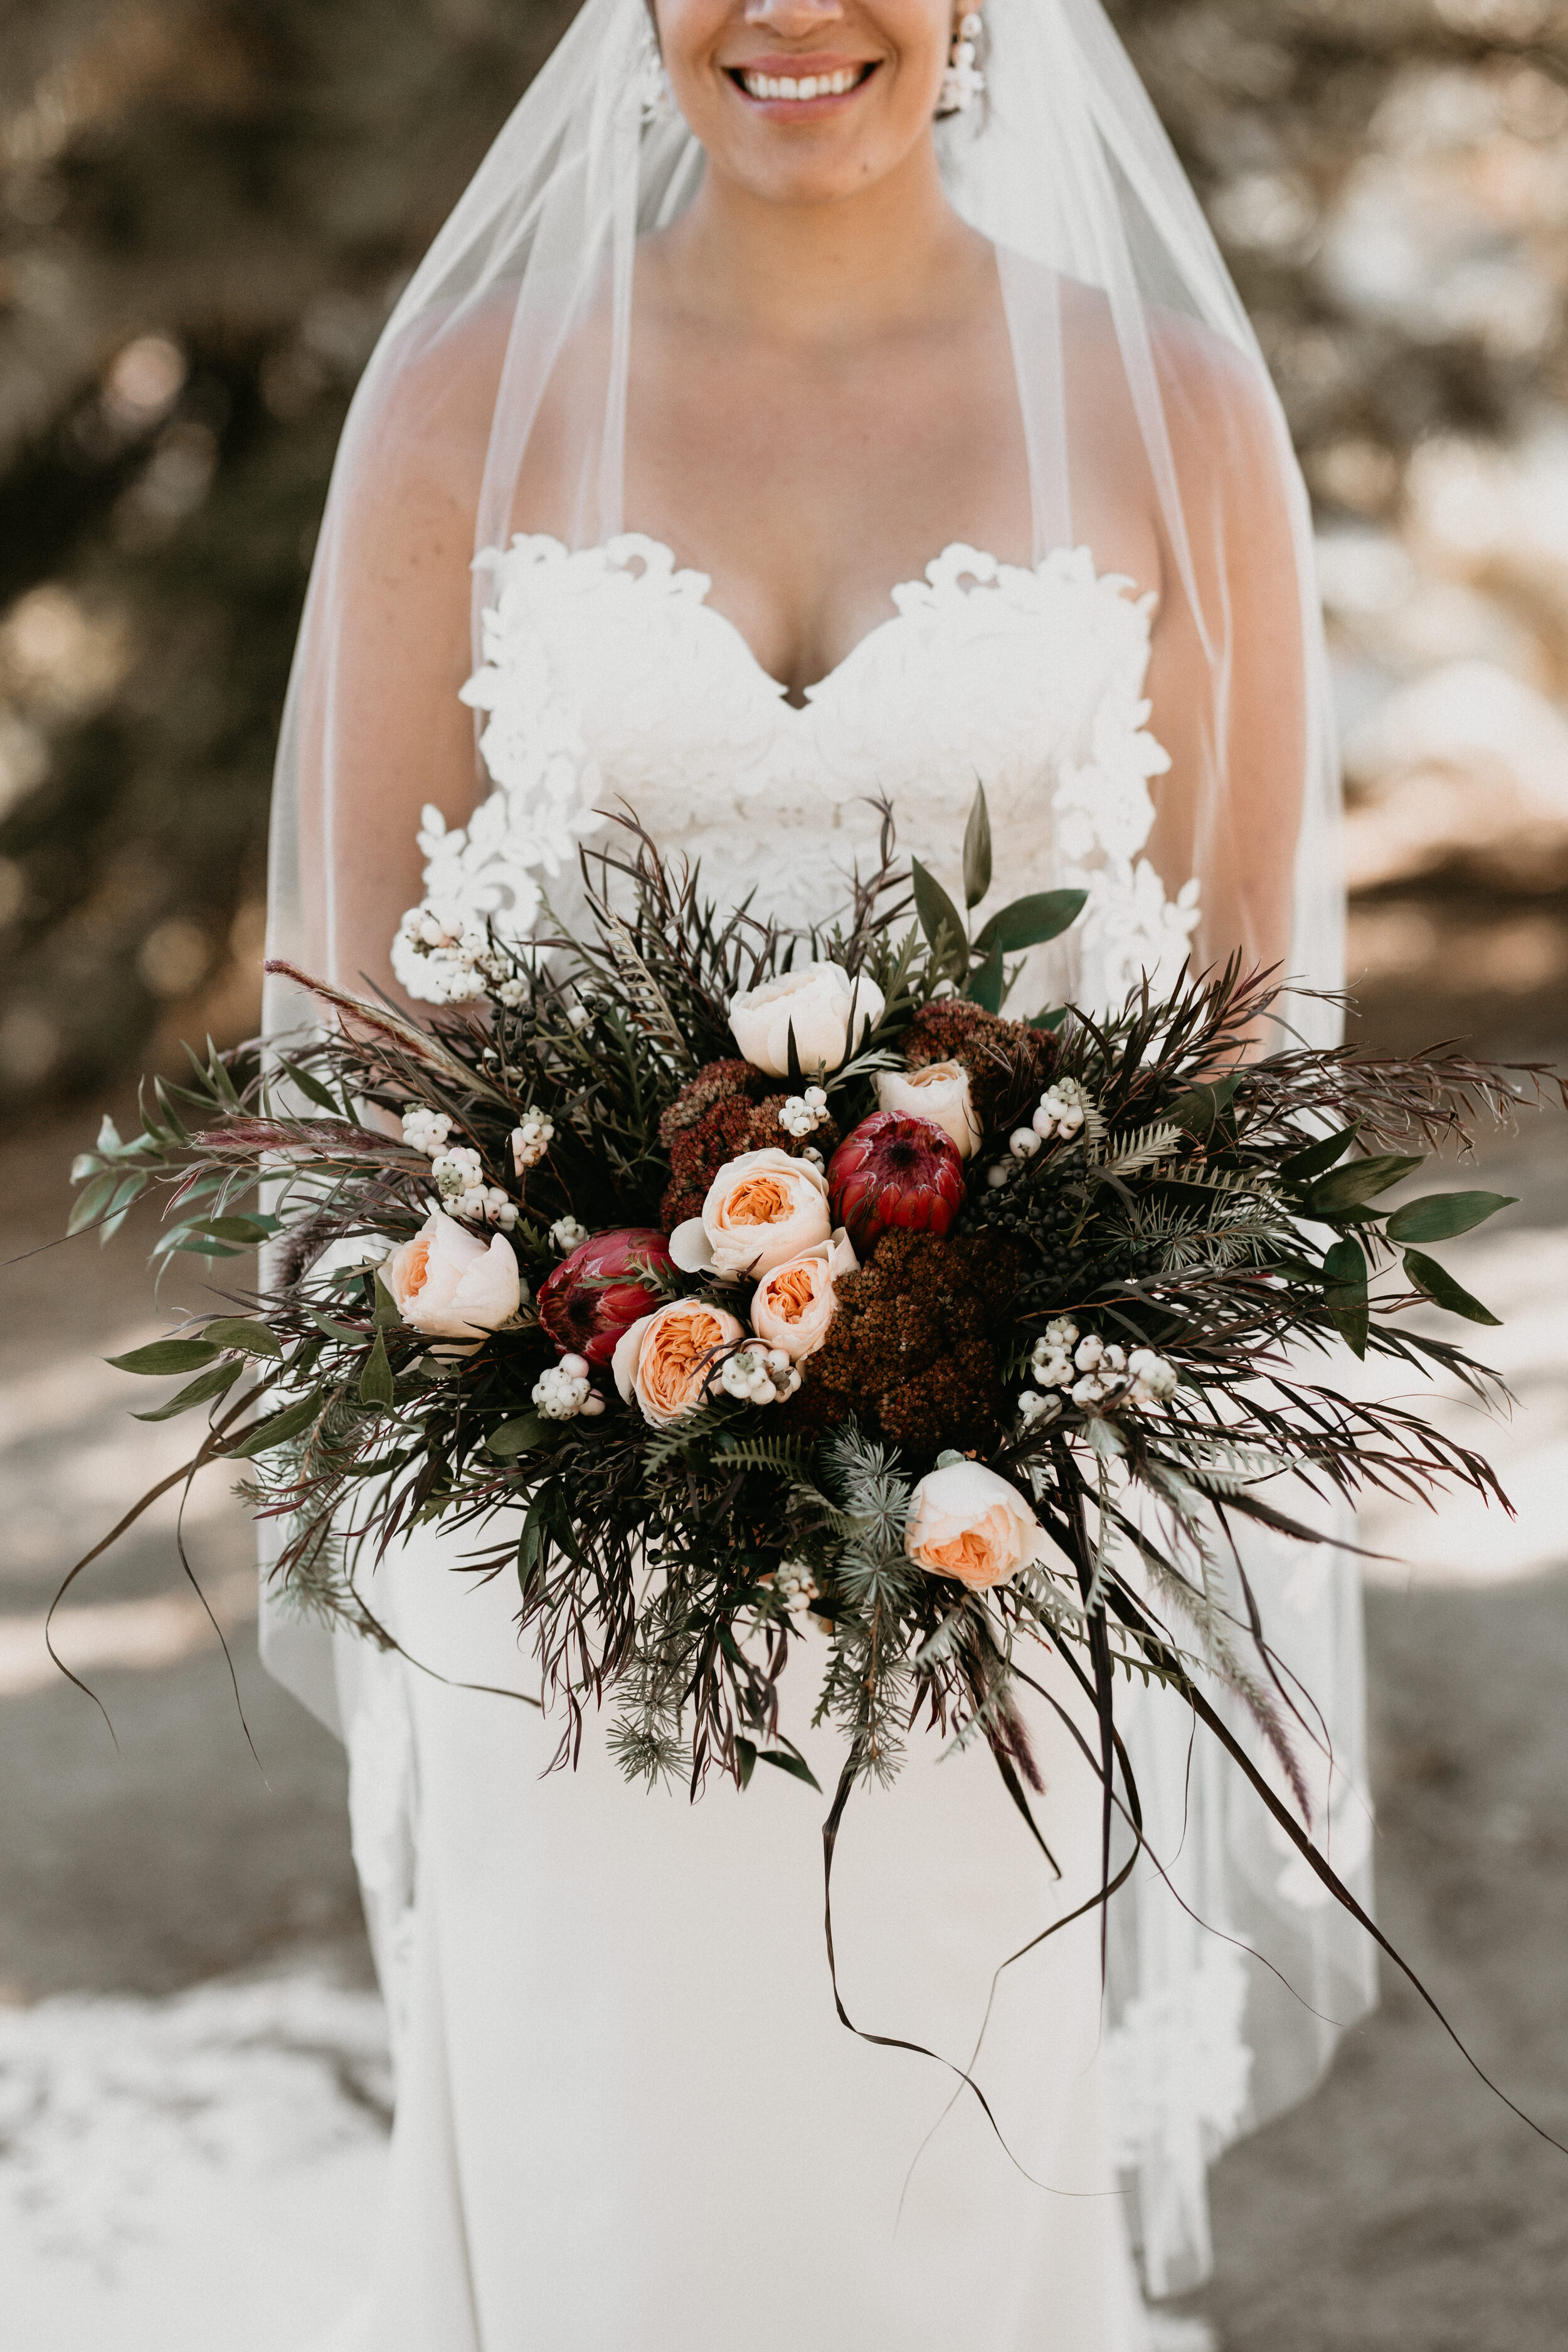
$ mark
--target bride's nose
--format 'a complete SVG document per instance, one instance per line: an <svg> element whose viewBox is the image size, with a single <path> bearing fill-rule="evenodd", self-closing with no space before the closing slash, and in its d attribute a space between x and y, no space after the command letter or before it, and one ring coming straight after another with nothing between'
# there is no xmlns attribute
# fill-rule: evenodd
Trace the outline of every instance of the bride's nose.
<svg viewBox="0 0 1568 2352"><path fill-rule="evenodd" d="M746 0L744 17L747 25L764 26L793 41L807 37L823 26L841 22L844 13L841 0Z"/></svg>

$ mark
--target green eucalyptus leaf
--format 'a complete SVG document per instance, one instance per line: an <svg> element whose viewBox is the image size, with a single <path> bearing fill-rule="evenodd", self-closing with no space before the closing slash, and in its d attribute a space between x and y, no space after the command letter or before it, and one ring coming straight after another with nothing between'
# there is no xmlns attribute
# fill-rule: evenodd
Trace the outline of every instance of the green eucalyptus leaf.
<svg viewBox="0 0 1568 2352"><path fill-rule="evenodd" d="M1426 1195L1405 1204L1388 1217L1384 1230L1389 1239L1399 1244L1443 1242L1477 1227L1505 1208L1516 1204L1517 1196L1505 1196L1484 1191L1465 1191Z"/></svg>
<svg viewBox="0 0 1568 2352"><path fill-rule="evenodd" d="M311 1320L321 1333L335 1339L353 1343L362 1343L366 1335L363 1327L356 1328L336 1320L315 1308L308 1308L308 1312Z"/></svg>
<svg viewBox="0 0 1568 2352"><path fill-rule="evenodd" d="M1367 1262L1360 1244L1351 1238L1335 1243L1326 1254L1323 1270L1325 1304L1336 1327L1357 1357L1364 1357L1370 1321Z"/></svg>
<svg viewBox="0 0 1568 2352"><path fill-rule="evenodd" d="M990 1013L999 1014L1005 989L1005 961L1002 950L998 948L970 973L963 992L965 996Z"/></svg>
<svg viewBox="0 0 1568 2352"><path fill-rule="evenodd" d="M975 799L967 823L963 845L963 875L966 907L972 909L985 897L991 887L993 865L992 837L984 787L977 784Z"/></svg>
<svg viewBox="0 0 1568 2352"><path fill-rule="evenodd" d="M1043 1011L1030 1017L1027 1025L1052 1034L1059 1032L1068 1018L1068 1008L1062 1007L1049 1011Z"/></svg>
<svg viewBox="0 0 1568 2352"><path fill-rule="evenodd" d="M358 1391L361 1402L367 1406L390 1407L395 1403L395 1389L383 1334L378 1330L361 1374Z"/></svg>
<svg viewBox="0 0 1568 2352"><path fill-rule="evenodd" d="M949 896L919 860L911 859L911 877L918 918L934 957L940 951L943 965L960 971L968 970L968 942L966 927Z"/></svg>
<svg viewBox="0 0 1568 2352"><path fill-rule="evenodd" d="M1016 900L989 919L973 942L976 952L988 953L998 947L1005 953L1017 953L1061 936L1078 919L1087 902L1087 891L1065 889L1033 895Z"/></svg>
<svg viewBox="0 0 1568 2352"><path fill-rule="evenodd" d="M821 1785L803 1758L795 1753L774 1749L760 1751L757 1760L767 1763L795 1777L821 1793Z"/></svg>
<svg viewBox="0 0 1568 2352"><path fill-rule="evenodd" d="M1414 1287L1426 1295L1436 1305L1471 1322L1500 1328L1502 1319L1495 1316L1453 1278L1440 1264L1417 1251L1407 1251L1404 1258L1404 1268Z"/></svg>
<svg viewBox="0 0 1568 2352"><path fill-rule="evenodd" d="M247 1458L293 1440L312 1425L321 1413L326 1392L319 1387L305 1398L279 1411L242 1433L239 1438L225 1449L226 1456Z"/></svg>
<svg viewBox="0 0 1568 2352"><path fill-rule="evenodd" d="M374 1276L374 1322L377 1329L384 1330L401 1327L403 1318L396 1303L378 1271Z"/></svg>
<svg viewBox="0 0 1568 2352"><path fill-rule="evenodd" d="M500 1460L512 1460L535 1447L551 1431L551 1425L542 1414L532 1412L504 1422L489 1433L485 1442L487 1450Z"/></svg>
<svg viewBox="0 0 1568 2352"><path fill-rule="evenodd" d="M100 1215L106 1213L121 1181L120 1171L116 1170L99 1174L87 1183L72 1203L67 1228L68 1236L95 1223Z"/></svg>
<svg viewBox="0 0 1568 2352"><path fill-rule="evenodd" d="M737 1759L740 1789L743 1791L750 1784L758 1754L755 1743L737 1734L734 1743Z"/></svg>
<svg viewBox="0 0 1568 2352"><path fill-rule="evenodd" d="M280 1342L266 1324L247 1318L221 1318L204 1326L204 1336L220 1348L254 1356L279 1358L282 1352Z"/></svg>
<svg viewBox="0 0 1568 2352"><path fill-rule="evenodd" d="M1352 1125L1326 1137L1280 1163L1280 1173L1289 1183L1302 1185L1325 1173L1338 1162L1355 1139L1360 1127Z"/></svg>
<svg viewBox="0 0 1568 2352"><path fill-rule="evenodd" d="M1199 1084L1184 1092L1161 1115L1162 1121L1179 1126L1186 1134L1200 1139L1208 1137L1231 1102L1241 1083L1240 1072L1211 1084Z"/></svg>
<svg viewBox="0 0 1568 2352"><path fill-rule="evenodd" d="M530 1600L544 1558L547 1542L552 1539L574 1557L577 1552L563 1489L558 1477L542 1483L531 1498L519 1538L518 1555L520 1582L525 1602Z"/></svg>
<svg viewBox="0 0 1568 2352"><path fill-rule="evenodd" d="M280 1071L307 1098L340 1119L343 1115L343 1107L314 1076L298 1064L280 1060L279 1066Z"/></svg>
<svg viewBox="0 0 1568 2352"><path fill-rule="evenodd" d="M1315 1218L1331 1218L1339 1212L1361 1206L1390 1188L1425 1162L1421 1155L1379 1155L1352 1161L1336 1169L1312 1186L1305 1202L1306 1213Z"/></svg>
<svg viewBox="0 0 1568 2352"><path fill-rule="evenodd" d="M159 1422L169 1419L224 1395L245 1369L240 1362L229 1361L217 1364L190 1382L162 1407L131 1416L142 1422Z"/></svg>
<svg viewBox="0 0 1568 2352"><path fill-rule="evenodd" d="M276 1215L256 1213L250 1214L223 1215L196 1222L199 1232L216 1240L245 1245L254 1245L272 1237L281 1229L282 1220Z"/></svg>
<svg viewBox="0 0 1568 2352"><path fill-rule="evenodd" d="M171 1339L153 1343L117 1358L105 1360L115 1369L142 1376L162 1377L193 1371L214 1361L219 1352L218 1348L203 1339Z"/></svg>

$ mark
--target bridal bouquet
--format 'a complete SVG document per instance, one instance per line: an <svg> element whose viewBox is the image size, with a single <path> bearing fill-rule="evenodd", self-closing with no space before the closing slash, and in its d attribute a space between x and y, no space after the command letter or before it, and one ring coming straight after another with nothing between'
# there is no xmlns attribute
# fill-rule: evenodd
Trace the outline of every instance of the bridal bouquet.
<svg viewBox="0 0 1568 2352"><path fill-rule="evenodd" d="M887 817L881 863L831 928L799 940L747 908L716 911L629 822L621 849L586 858L584 935L521 947L426 913L405 923L396 955L444 1004L426 1027L386 1003L308 981L331 1023L318 1033L195 1062L189 1084L153 1087L139 1136L83 1155L74 1223L111 1231L148 1184L171 1187L163 1250L215 1261L264 1244L264 1288L119 1361L131 1373L191 1376L149 1419L203 1410L209 1427L193 1461L248 1464L253 1507L276 1525L275 1576L292 1602L382 1638L371 1570L388 1545L422 1522L449 1528L454 1564L517 1575L521 1622L574 1758L587 1704L613 1703L612 1748L629 1777L810 1769L780 1727L779 1686L792 1650L811 1631L825 1646L818 1712L846 1735L846 1779L890 1775L916 1722L989 1745L1016 1802L1036 1777L1016 1696L1033 1644L1066 1654L1100 1709L1109 1809L1118 1677L1159 1678L1184 1695L1342 1900L1310 1841L1297 1743L1316 1735L1274 1664L1234 1533L1248 1521L1316 1541L1308 1495L1495 1485L1489 1466L1396 1402L1348 1399L1307 1369L1338 1342L1487 1387L1489 1375L1455 1344L1408 1325L1406 1309L1434 1303L1475 1324L1493 1320L1428 1252L1505 1204L1477 1190L1387 1199L1474 1108L1508 1111L1508 1075L1454 1058L1389 1062L1350 1050L1259 1049L1275 991L1236 965L1098 1018L1068 1007L1016 1020L1001 1011L1017 957L1077 919L1081 892L1022 898L978 931L923 868L896 869ZM964 842L967 907L989 892L991 856L983 795Z"/></svg>

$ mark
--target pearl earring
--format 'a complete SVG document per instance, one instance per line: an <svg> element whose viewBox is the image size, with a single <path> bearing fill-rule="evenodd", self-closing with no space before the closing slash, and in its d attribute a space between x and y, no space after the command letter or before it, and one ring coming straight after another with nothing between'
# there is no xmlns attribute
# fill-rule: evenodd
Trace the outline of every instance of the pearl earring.
<svg viewBox="0 0 1568 2352"><path fill-rule="evenodd" d="M940 116L966 110L985 88L985 79L975 64L975 41L982 29L982 16L972 11L959 19L953 36L949 63L942 77L937 110Z"/></svg>
<svg viewBox="0 0 1568 2352"><path fill-rule="evenodd" d="M634 94L644 123L658 123L673 120L678 111L668 74L651 26L647 28L634 79Z"/></svg>

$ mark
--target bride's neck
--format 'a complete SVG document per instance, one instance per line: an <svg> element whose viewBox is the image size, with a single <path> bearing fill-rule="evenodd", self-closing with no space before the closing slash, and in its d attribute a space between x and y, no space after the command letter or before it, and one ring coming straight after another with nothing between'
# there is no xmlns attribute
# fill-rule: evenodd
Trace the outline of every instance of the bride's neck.
<svg viewBox="0 0 1568 2352"><path fill-rule="evenodd" d="M683 218L661 238L666 266L679 282L681 299L730 324L789 341L856 340L911 319L940 314L972 274L984 242L960 220L947 201L931 149L921 148L869 189L829 204L796 205L773 200L711 173Z"/></svg>

